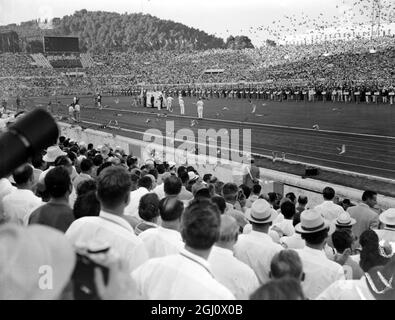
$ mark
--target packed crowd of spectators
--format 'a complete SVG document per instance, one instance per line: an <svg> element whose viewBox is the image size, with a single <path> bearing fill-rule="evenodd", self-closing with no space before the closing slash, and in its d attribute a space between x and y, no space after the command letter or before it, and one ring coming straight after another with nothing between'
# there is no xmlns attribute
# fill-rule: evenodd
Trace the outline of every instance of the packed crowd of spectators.
<svg viewBox="0 0 395 320"><path fill-rule="evenodd" d="M335 82L338 87L357 83L362 86L390 87L394 82L394 71L395 45L393 37L382 37L371 39L358 39L347 41L335 41L302 45L291 45L267 46L257 49L234 50L226 49L217 49L189 52L159 51L139 53L135 52L125 53L111 52L105 55L94 55L95 66L87 69L79 69L80 63L74 64L73 60L69 61L72 67L85 72L84 83L63 80L60 70L32 66L32 59L26 54L0 54L0 69L1 87L6 89L22 90L27 82L27 87L34 87L34 78L53 77L67 84L67 88L79 95L93 93L97 90L104 91L111 89L117 90L126 89L139 83L168 85L173 84L220 83L262 82L269 86L282 88L300 86L325 86L327 91ZM205 73L210 69L225 70L217 73ZM50 63L65 63L54 60ZM44 91L39 95L45 95Z"/></svg>
<svg viewBox="0 0 395 320"><path fill-rule="evenodd" d="M314 207L310 206L307 196L292 194L263 193L259 173L253 159L241 185L230 182L224 183L210 173L197 171L194 167L185 164L148 159L144 161L126 152L119 146L112 148L108 145L97 146L60 137L59 142L17 169L7 178L0 179L0 249L2 256L0 263L0 299L204 299L211 300L230 299L280 300L325 299L395 299L393 280L395 273L395 209L379 210L377 206L377 192L367 190L362 193L360 203L354 204L348 199L339 199L332 188L326 187L322 193L322 203ZM50 266L53 270L53 291L38 287L41 266ZM106 282L101 270L108 270Z"/></svg>

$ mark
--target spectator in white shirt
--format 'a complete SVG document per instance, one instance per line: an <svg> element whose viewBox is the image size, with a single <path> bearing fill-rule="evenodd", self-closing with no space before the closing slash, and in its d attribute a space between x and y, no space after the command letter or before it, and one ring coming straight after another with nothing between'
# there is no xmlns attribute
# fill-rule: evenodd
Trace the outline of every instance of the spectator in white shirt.
<svg viewBox="0 0 395 320"><path fill-rule="evenodd" d="M156 258L179 253L184 246L180 231L181 219L184 209L184 204L174 196L172 197L166 197L159 202L159 211L162 222L158 228L152 228L140 233L139 237L142 239L148 252L149 258Z"/></svg>
<svg viewBox="0 0 395 320"><path fill-rule="evenodd" d="M280 243L284 248L289 249L301 249L305 247L305 243L304 238L303 240L300 233L299 233L295 230L294 234L291 236L285 236L280 238ZM293 225L294 227L298 224L300 223L300 214L295 214L293 220Z"/></svg>
<svg viewBox="0 0 395 320"><path fill-rule="evenodd" d="M130 200L129 204L125 207L124 214L130 216L137 218L138 218L138 208L139 202L142 196L148 193L152 190L153 183L151 178L147 175L146 175L139 179L138 185L138 189L134 191L130 192Z"/></svg>
<svg viewBox="0 0 395 320"><path fill-rule="evenodd" d="M294 203L290 201L285 201L280 205L281 214L284 218L279 222L274 224L271 230L277 232L280 238L284 236L292 236L294 233L293 218L296 212Z"/></svg>
<svg viewBox="0 0 395 320"><path fill-rule="evenodd" d="M3 201L2 201L5 196L15 190L17 189L11 184L11 183L9 179L5 178L1 178L0 181L0 224L7 222L7 218L4 215L3 205Z"/></svg>
<svg viewBox="0 0 395 320"><path fill-rule="evenodd" d="M270 205L265 199L258 199L253 204L251 208L247 210L246 215L252 226L252 231L247 234L240 235L238 241L234 247L235 257L247 264L254 270L261 284L266 283L269 279L270 264L273 256L284 248L274 242L268 233L273 220L275 219L276 213L270 206Z"/></svg>
<svg viewBox="0 0 395 320"><path fill-rule="evenodd" d="M243 230L244 226L248 223L243 212L235 208L240 207L240 206L237 200L238 199L239 189L236 184L232 183L227 183L223 186L222 193L227 205L227 208L225 214L227 214L235 218L238 223L241 230Z"/></svg>
<svg viewBox="0 0 395 320"><path fill-rule="evenodd" d="M89 159L83 159L81 162L80 166L81 172L74 180L73 183L75 189L77 189L78 185L82 182L88 180L93 180L92 176L91 175L93 167L93 162Z"/></svg>
<svg viewBox="0 0 395 320"><path fill-rule="evenodd" d="M153 192L157 194L160 200L166 197L164 189L164 182L171 174L169 172L165 172L161 177L161 182L160 184L158 180L158 184L153 190Z"/></svg>
<svg viewBox="0 0 395 320"><path fill-rule="evenodd" d="M37 197L32 191L34 184L33 167L29 164L25 164L13 171L13 178L16 184L17 188L9 194L4 197L3 202L4 214L9 222L17 223L21 225L24 224L25 218L27 216L36 209L43 204L41 198Z"/></svg>
<svg viewBox="0 0 395 320"><path fill-rule="evenodd" d="M252 188L251 193L246 202L246 207L249 208L250 208L254 201L256 201L259 197L261 193L262 187L258 184L254 184Z"/></svg>
<svg viewBox="0 0 395 320"><path fill-rule="evenodd" d="M220 225L220 215L216 206L207 200L199 200L191 203L182 216L181 233L186 247L178 254L168 256L159 258L151 259L132 273L133 278L137 284L137 288L139 293L143 299L156 300L160 299L173 300L228 300L235 299L234 295L214 278L207 260L210 254L212 247L219 237Z"/></svg>
<svg viewBox="0 0 395 320"><path fill-rule="evenodd" d="M154 193L148 193L141 197L139 204L138 213L141 220L134 228L136 235L138 235L144 231L149 229L158 227L159 209L159 200L158 196Z"/></svg>
<svg viewBox="0 0 395 320"><path fill-rule="evenodd" d="M336 219L344 210L341 206L334 203L335 195L335 191L333 188L329 187L325 187L323 191L323 194L324 202L314 208L319 211L323 217L324 218L329 221L332 221Z"/></svg>
<svg viewBox="0 0 395 320"><path fill-rule="evenodd" d="M310 210L305 210L301 215L301 223L295 226L295 231L301 233L306 243L306 248L296 250L302 261L305 274L305 279L303 283L304 294L310 299L314 299L335 281L345 278L343 269L341 265L328 259L323 249L324 249L328 235L330 224L321 216L320 212L315 209Z"/></svg>
<svg viewBox="0 0 395 320"><path fill-rule="evenodd" d="M123 167L112 166L103 170L98 177L98 189L97 193L101 208L100 217L83 217L73 222L65 234L73 244L82 243L89 243L93 241L108 243L112 250L118 253L121 258L127 261L129 270L134 270L148 259L148 255L142 240L135 235L133 229L123 217L123 213L130 200L130 185L131 183L129 174Z"/></svg>
<svg viewBox="0 0 395 320"><path fill-rule="evenodd" d="M221 215L221 226L219 239L213 247L208 260L211 266L215 278L226 287L235 295L236 299L248 299L251 293L259 287L259 282L255 273L249 266L234 257L233 252L233 248L237 241L239 230L238 224L234 218L226 215Z"/></svg>

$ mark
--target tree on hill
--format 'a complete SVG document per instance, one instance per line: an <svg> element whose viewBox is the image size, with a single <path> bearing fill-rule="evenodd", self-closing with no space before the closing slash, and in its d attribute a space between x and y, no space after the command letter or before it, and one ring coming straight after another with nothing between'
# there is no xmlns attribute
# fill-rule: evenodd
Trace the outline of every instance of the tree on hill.
<svg viewBox="0 0 395 320"><path fill-rule="evenodd" d="M215 48L223 48L225 44L223 40L199 30L172 21L160 19L147 14L122 14L111 12L96 11L94 12L83 9L71 15L52 19L52 30L44 30L39 28L38 21L30 21L24 22L19 25L0 27L0 31L3 29L10 29L16 31L21 39L28 39L34 36L52 35L53 36L77 36L80 40L80 47L82 51L88 51L94 53L101 53L111 51L118 51L125 52L129 51L166 50L203 50Z"/></svg>
<svg viewBox="0 0 395 320"><path fill-rule="evenodd" d="M229 49L238 50L248 48L254 48L254 47L249 37L245 36L240 36L232 37L234 36L229 36L225 44L225 47Z"/></svg>

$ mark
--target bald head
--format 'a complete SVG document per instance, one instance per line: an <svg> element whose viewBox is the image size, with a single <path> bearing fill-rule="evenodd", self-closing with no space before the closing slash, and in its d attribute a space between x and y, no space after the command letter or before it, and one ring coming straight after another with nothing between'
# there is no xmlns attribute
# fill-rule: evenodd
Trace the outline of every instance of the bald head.
<svg viewBox="0 0 395 320"><path fill-rule="evenodd" d="M237 221L232 217L228 215L221 215L220 235L219 238L218 243L221 244L226 245L224 244L229 244L233 245L237 240L238 235L239 231L239 227Z"/></svg>

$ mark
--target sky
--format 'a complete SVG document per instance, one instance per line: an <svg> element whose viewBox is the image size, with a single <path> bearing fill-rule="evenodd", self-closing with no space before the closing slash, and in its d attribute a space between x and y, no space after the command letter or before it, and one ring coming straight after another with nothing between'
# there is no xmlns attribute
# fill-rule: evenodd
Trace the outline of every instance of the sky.
<svg viewBox="0 0 395 320"><path fill-rule="evenodd" d="M238 35L243 34L249 36L254 44L260 44L265 36L260 32L252 32L250 28L255 29L263 25L269 25L271 21L279 19L285 15L298 14L302 13L317 18L321 12L329 16L338 15L347 1L352 3L353 0L110 0L69 0L65 1L51 0L0 0L0 25L25 21L40 18L47 18L60 17L71 14L77 10L84 9L91 11L97 10L134 13L139 12L148 13L159 18L171 20L193 27L226 39L230 35ZM336 8L336 4L340 4L340 8Z"/></svg>

